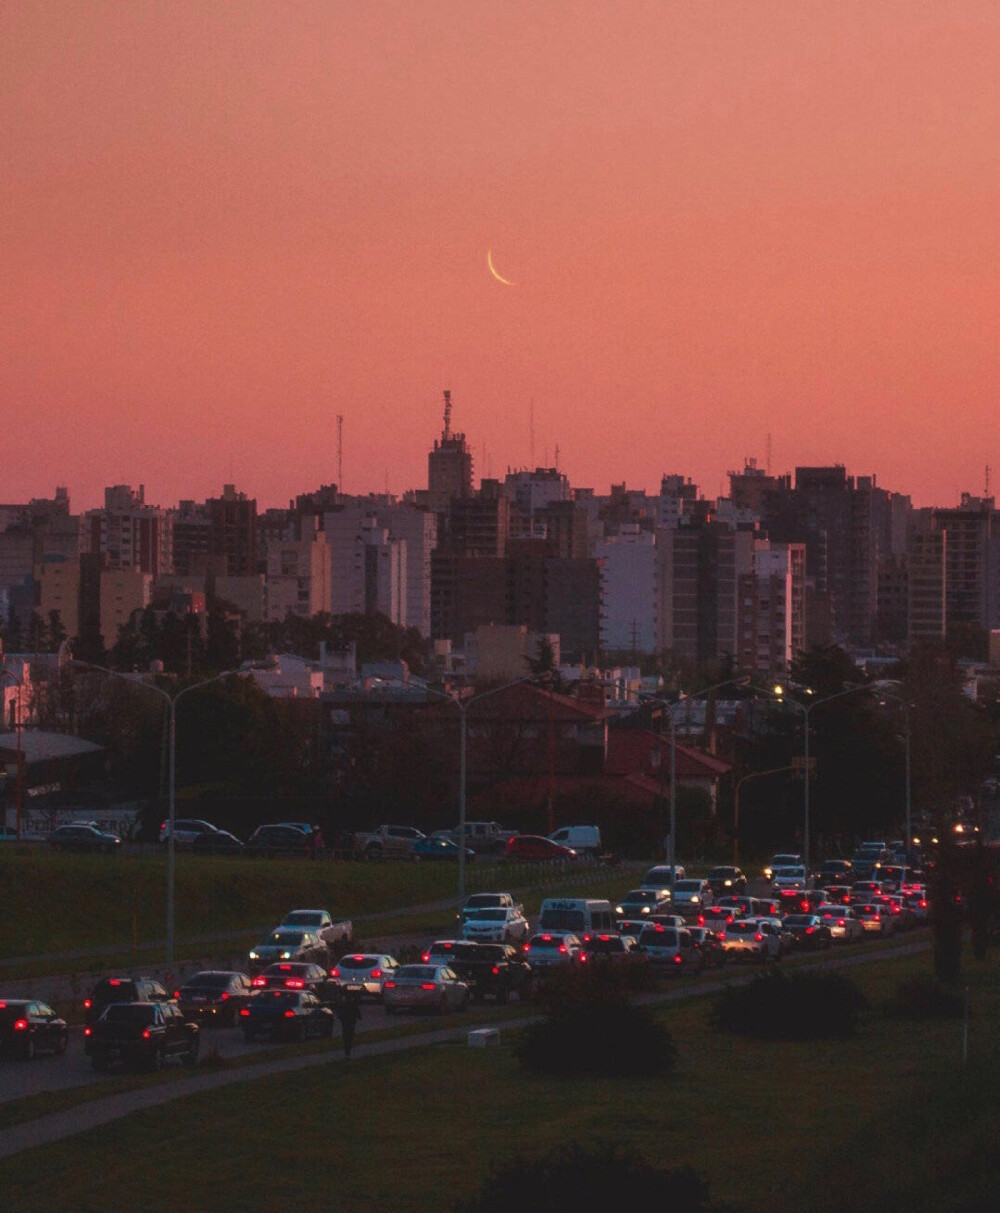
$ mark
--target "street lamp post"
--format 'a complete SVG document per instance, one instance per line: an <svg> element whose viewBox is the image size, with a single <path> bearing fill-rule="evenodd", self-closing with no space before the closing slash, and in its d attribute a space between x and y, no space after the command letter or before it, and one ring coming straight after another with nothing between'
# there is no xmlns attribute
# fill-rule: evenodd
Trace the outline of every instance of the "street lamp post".
<svg viewBox="0 0 1000 1213"><path fill-rule="evenodd" d="M520 685L537 682L539 675L530 675L490 689L465 699L430 686L421 680L411 679L425 691L455 705L460 713L460 751L458 853L458 895L460 902L465 896L466 857L465 853L466 823L467 743L467 712L472 705L480 701Z"/></svg>
<svg viewBox="0 0 1000 1213"><path fill-rule="evenodd" d="M803 837L803 862L807 886L809 877L810 831L810 793L811 777L810 754L810 715L813 710L830 702L862 691L874 692L876 688L871 684L862 683L852 685L841 691L812 702L805 704L786 695L785 688L779 685L765 691L777 699L779 703L792 705L803 713L804 751L804 814Z"/></svg>
<svg viewBox="0 0 1000 1213"><path fill-rule="evenodd" d="M667 860L673 881L674 874L676 847L676 721L672 710L679 703L692 700L729 686L745 685L746 678L732 678L698 690L682 697L676 704L660 696L645 696L648 702L660 704L666 711L670 730L670 788L669 811L670 820L667 853Z"/></svg>
<svg viewBox="0 0 1000 1213"><path fill-rule="evenodd" d="M23 758L21 744L23 679L5 665L0 670L0 674L10 678L17 686L16 696L17 700L15 712L16 754L17 769L16 778L16 837L20 841L22 826Z"/></svg>
<svg viewBox="0 0 1000 1213"><path fill-rule="evenodd" d="M904 797L905 863L909 866L912 841L912 794L911 771L911 717L910 713L911 703L899 695L885 689L886 681L891 685L901 685L894 680L882 680L873 684L871 688L875 694L894 701L902 707L904 718L905 789Z"/></svg>
<svg viewBox="0 0 1000 1213"><path fill-rule="evenodd" d="M175 896L176 854L175 831L176 807L176 710L178 701L189 693L239 673L235 670L226 670L212 677L182 688L173 695L154 683L142 681L133 675L86 662L74 661L75 666L119 678L133 686L141 687L154 692L168 703L169 736L168 832L167 841L167 899L166 922L166 964L173 965L175 948Z"/></svg>

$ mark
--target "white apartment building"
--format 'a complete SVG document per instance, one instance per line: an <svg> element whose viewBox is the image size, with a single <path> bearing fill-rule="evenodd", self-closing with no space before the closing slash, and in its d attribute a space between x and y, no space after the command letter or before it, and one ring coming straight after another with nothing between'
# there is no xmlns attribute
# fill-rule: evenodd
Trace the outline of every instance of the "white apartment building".
<svg viewBox="0 0 1000 1213"><path fill-rule="evenodd" d="M656 537L654 533L641 529L638 524L626 524L621 527L618 534L598 541L595 548L600 574L600 636L602 648L606 651L654 652L657 646L659 605Z"/></svg>

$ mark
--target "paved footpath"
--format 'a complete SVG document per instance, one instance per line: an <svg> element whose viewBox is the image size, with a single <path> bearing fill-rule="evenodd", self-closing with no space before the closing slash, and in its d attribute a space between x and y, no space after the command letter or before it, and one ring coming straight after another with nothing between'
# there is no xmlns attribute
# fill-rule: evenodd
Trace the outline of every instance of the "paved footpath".
<svg viewBox="0 0 1000 1213"><path fill-rule="evenodd" d="M110 1123L138 1111L190 1095L264 1077L331 1063L349 1064L340 1051L340 1039L335 1037L329 1053L305 1055L262 1064L198 1074L189 1078L96 1099L0 1131L0 1160L27 1149L65 1139L91 1128ZM355 1046L353 1057L363 1057L400 1052L410 1048L462 1040L470 1029L466 1023L456 1027ZM711 984L703 981L641 996L635 1001L645 1004L660 1003L683 998L702 997L735 978L733 969L721 969ZM833 968L850 967L877 959L870 954L853 953L826 962ZM881 954L887 959L930 948L929 938L908 943ZM499 1025L501 1032L521 1028L542 1017L534 1015L504 1021ZM747 972L738 978L740 982L753 980L754 972Z"/></svg>

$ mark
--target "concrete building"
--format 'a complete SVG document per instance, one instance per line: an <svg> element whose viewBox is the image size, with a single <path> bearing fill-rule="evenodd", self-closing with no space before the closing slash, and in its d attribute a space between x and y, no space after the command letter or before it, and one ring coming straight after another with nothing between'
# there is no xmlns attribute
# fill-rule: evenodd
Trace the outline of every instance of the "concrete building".
<svg viewBox="0 0 1000 1213"><path fill-rule="evenodd" d="M382 613L398 626L407 627L406 556L407 542L392 537L389 527L380 526L377 517L346 511L324 515L324 532L330 555L330 609L333 615Z"/></svg>
<svg viewBox="0 0 1000 1213"><path fill-rule="evenodd" d="M286 537L269 539L264 546L264 570L266 595L265 620L280 621L289 613L307 618L331 611L331 550L324 533L319 530L319 517L310 515L298 520L298 524Z"/></svg>
<svg viewBox="0 0 1000 1213"><path fill-rule="evenodd" d="M772 544L767 540L757 540L754 546L754 570L740 576L738 661L740 668L755 671L774 678L787 676L790 664L806 647L805 547L801 544Z"/></svg>
<svg viewBox="0 0 1000 1213"><path fill-rule="evenodd" d="M465 652L468 671L480 682L495 683L508 682L531 675L530 662L538 657L541 642L546 639L552 647L556 669L560 662L559 635L544 635L530 631L526 626L491 624L479 627L465 636Z"/></svg>
<svg viewBox="0 0 1000 1213"><path fill-rule="evenodd" d="M973 624L989 630L1000 626L1000 520L993 497L981 498L963 492L959 507L951 509L933 509L933 526L948 535L945 547L945 572L948 624Z"/></svg>
<svg viewBox="0 0 1000 1213"><path fill-rule="evenodd" d="M78 560L46 560L36 566L35 572L38 600L38 613L46 624L53 613L57 614L68 637L72 638L80 635L81 566Z"/></svg>
<svg viewBox="0 0 1000 1213"><path fill-rule="evenodd" d="M920 526L921 518L919 512L909 538L908 563L908 581L907 640L911 646L927 640L944 640L948 622L946 575L948 535L946 530L929 529L926 525Z"/></svg>
<svg viewBox="0 0 1000 1213"><path fill-rule="evenodd" d="M106 557L110 571L136 571L155 577L171 573L173 569L173 512L145 504L144 486L140 485L137 492L125 484L106 488L104 508L88 511L85 516L86 550Z"/></svg>
<svg viewBox="0 0 1000 1213"><path fill-rule="evenodd" d="M660 587L657 572L656 535L634 523L627 523L620 526L617 534L598 542L595 548L600 580L600 639L603 652L626 651L638 653L652 653L656 650L659 634Z"/></svg>
<svg viewBox="0 0 1000 1213"><path fill-rule="evenodd" d="M130 623L134 613L145 609L151 603L152 575L135 568L126 569L104 568L100 575L100 627L105 647L110 648L117 642L121 628Z"/></svg>

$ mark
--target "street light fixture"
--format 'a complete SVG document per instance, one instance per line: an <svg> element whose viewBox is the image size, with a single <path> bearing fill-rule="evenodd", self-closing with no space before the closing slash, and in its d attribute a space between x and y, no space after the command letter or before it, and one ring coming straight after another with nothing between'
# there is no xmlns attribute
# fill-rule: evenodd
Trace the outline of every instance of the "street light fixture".
<svg viewBox="0 0 1000 1213"><path fill-rule="evenodd" d="M176 709L178 701L189 693L240 673L236 670L227 670L194 684L183 687L173 695L154 683L146 682L133 674L117 671L88 662L72 661L74 666L121 679L133 686L148 689L167 701L169 721L169 797L168 802L166 962L170 966L174 963L175 943L175 883L176 855L175 832L176 806Z"/></svg>

